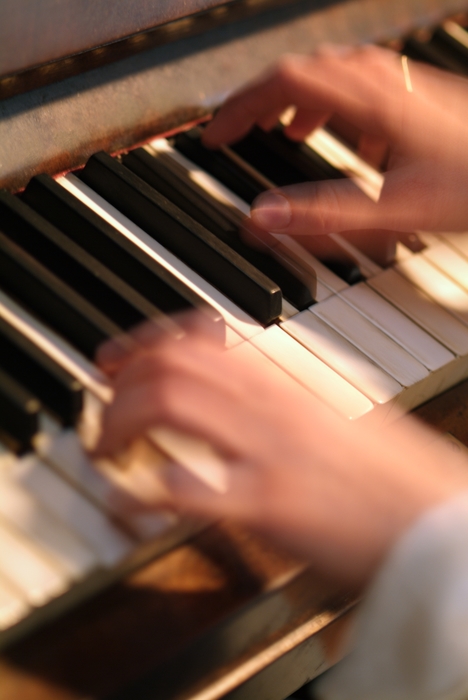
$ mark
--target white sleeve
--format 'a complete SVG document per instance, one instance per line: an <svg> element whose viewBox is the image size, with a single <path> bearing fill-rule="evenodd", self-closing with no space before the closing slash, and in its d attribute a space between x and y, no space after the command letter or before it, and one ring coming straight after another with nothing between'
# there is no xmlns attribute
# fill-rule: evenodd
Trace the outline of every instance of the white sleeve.
<svg viewBox="0 0 468 700"><path fill-rule="evenodd" d="M468 492L464 493L424 514L397 543L373 582L362 605L355 624L352 652L324 678L318 687L320 700L468 700Z"/></svg>

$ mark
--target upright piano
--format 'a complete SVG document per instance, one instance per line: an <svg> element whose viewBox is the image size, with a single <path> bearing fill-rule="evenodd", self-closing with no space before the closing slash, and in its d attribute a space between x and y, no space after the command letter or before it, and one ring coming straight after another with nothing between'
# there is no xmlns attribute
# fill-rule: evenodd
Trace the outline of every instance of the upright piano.
<svg viewBox="0 0 468 700"><path fill-rule="evenodd" d="M264 314L262 291L258 303L223 285L148 234L143 214L122 203L132 186L148 207L170 216L174 205L152 192L160 163L170 183L176 179L192 204L201 196L214 217L233 223L248 203L197 161L196 126L209 116L227 95L286 51L309 52L320 43L403 42L411 55L463 71L464 61L431 45L432 27L466 9L465 0L201 0L149 2L45 0L38 4L8 0L0 6L0 192L0 397L4 418L0 426L0 700L156 699L187 700L249 699L281 700L339 660L358 593L340 588L262 538L233 523L193 523L166 513L130 522L111 506L105 476L93 472L80 450L75 426L90 431L96 405L107 399L105 382L91 362L100 319L106 334L119 326L102 305L94 308L86 291L103 289L122 298L141 315L156 307L167 320L167 301L149 300L137 277L155 276L175 307L200 306L217 325L226 325L227 351L257 352L308 390L317 390L319 376L325 401L354 419L389 418L394 407L412 409L460 448L467 444L468 308L468 290L461 279L468 262L468 237L399 241L393 266L378 253L338 237L333 243L352 260L345 271L309 257L308 278L289 300L284 268L279 274L283 303L272 317ZM324 173L349 169L372 186L378 176L340 150L340 142L325 132L309 144ZM342 304L375 344L364 349L343 321ZM105 257L123 259L124 268L103 271L100 244ZM391 293L396 288L414 291L414 300L405 304ZM384 354L406 357L404 370L385 362ZM427 282L428 277L448 284L449 296ZM350 369L339 366L341 348L350 354ZM73 327L73 317L84 323L85 341ZM79 264L77 288L69 280ZM115 182L101 188L102 173ZM203 227L185 222L192 235ZM455 311L450 293L462 301ZM88 250L80 235L91 234ZM57 310L43 309L49 298ZM388 321L378 317L382 308L388 312ZM263 181L255 171L253 185ZM222 264L233 265L229 253Z"/></svg>

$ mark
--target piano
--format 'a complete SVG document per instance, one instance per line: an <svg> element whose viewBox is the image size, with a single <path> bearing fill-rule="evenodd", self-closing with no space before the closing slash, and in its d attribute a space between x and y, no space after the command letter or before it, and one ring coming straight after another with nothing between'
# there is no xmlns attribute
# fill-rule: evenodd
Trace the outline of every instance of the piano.
<svg viewBox="0 0 468 700"><path fill-rule="evenodd" d="M309 51L319 42L400 41L409 55L464 72L463 50L441 50L440 37L429 28L465 9L465 2L358 0L328 2L256 0L141 3L59 3L49 0L34 12L23 2L5 2L0 9L0 248L0 646L0 699L149 698L264 698L280 700L337 661L359 592L342 590L259 537L232 523L205 524L161 512L145 518L125 515L113 499L114 481L88 463L79 439L91 439L101 405L109 399L108 387L91 360L99 342L146 317L174 332L172 311L196 305L226 337L226 352L255 353L352 420L390 420L411 409L452 439L455 450L467 444L468 308L468 237L420 235L374 251L360 241L333 236L330 245L339 258L319 260L285 238L280 260L262 258L240 247L231 234L254 193L277 181L260 154L265 150L320 177L351 175L372 193L380 178L327 130L314 134L298 155L275 133L265 141L263 135L207 161L196 136L199 126L227 94L286 50ZM186 244L175 250L163 230L175 225ZM225 279L217 279L207 259L225 267ZM159 444L169 452L181 448L159 434ZM454 22L464 32L461 14ZM217 237L205 235L211 225Z"/></svg>

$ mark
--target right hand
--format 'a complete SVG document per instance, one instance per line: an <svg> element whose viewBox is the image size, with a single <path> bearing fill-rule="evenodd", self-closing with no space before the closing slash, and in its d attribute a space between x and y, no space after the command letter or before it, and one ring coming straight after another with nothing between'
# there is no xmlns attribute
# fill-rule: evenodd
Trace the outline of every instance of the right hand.
<svg viewBox="0 0 468 700"><path fill-rule="evenodd" d="M364 151L384 154L387 164L379 202L372 201L348 179L299 184L268 192L258 197L252 207L252 221L267 239L267 232L305 236L366 229L448 231L465 230L468 226L468 128L466 118L468 107L468 80L410 61L409 69L413 92L408 92L400 55L378 47L365 46L360 48L324 47L311 56L286 56L265 74L229 98L204 132L204 144L213 148L234 142L244 136L255 124L266 130L270 130L287 107L296 106L296 116L285 132L291 139L301 140L335 114L361 132L360 142Z"/></svg>

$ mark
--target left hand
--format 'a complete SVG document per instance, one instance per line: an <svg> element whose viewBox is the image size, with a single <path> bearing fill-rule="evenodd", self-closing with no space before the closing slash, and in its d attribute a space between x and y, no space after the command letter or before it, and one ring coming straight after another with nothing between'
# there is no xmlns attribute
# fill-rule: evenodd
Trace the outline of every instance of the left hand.
<svg viewBox="0 0 468 700"><path fill-rule="evenodd" d="M196 330L196 322L183 339L177 341L162 335L135 352L117 360L111 344L100 351L101 367L111 358L116 398L104 413L102 438L96 449L96 456L113 455L153 426L168 426L209 442L224 459L228 473L227 493L216 493L177 464L172 464L166 473L171 496L178 509L212 518L223 516L234 518L260 531L311 561L317 569L346 583L365 585L397 537L425 510L468 487L468 469L441 441L435 442L432 433L409 418L382 430L368 430L364 424L345 422L286 375L283 381L262 362L242 362L231 357L205 332Z"/></svg>

